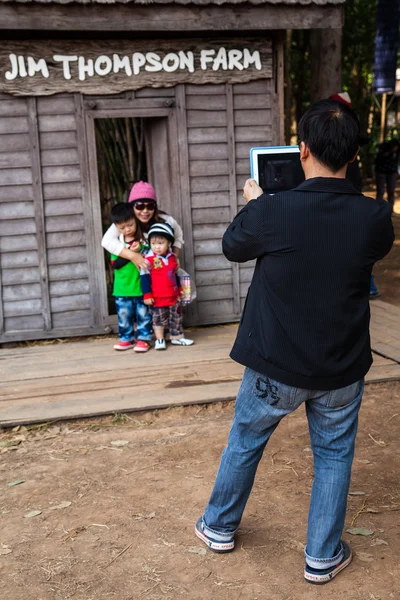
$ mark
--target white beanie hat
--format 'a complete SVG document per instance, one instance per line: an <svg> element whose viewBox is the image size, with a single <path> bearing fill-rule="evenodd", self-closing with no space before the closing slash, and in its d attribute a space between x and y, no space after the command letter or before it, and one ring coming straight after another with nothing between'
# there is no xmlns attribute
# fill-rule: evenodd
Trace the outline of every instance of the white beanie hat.
<svg viewBox="0 0 400 600"><path fill-rule="evenodd" d="M152 225L148 232L148 238L150 242L151 237L158 235L164 237L168 240L173 244L175 240L173 228L167 223L158 222Z"/></svg>

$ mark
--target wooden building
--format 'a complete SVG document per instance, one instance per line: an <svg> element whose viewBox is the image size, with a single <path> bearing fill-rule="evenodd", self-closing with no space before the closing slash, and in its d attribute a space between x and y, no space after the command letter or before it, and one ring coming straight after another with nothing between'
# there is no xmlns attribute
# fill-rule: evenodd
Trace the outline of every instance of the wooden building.
<svg viewBox="0 0 400 600"><path fill-rule="evenodd" d="M218 323L238 320L254 266L228 263L221 251L221 236L242 203L242 186L249 173L249 149L253 146L283 144L283 31L294 28L322 30L320 61L339 64L338 50L327 55L321 46L342 28L344 0L171 0L106 2L81 0L0 1L0 183L0 342L103 333L116 321L109 313L105 279L104 255L100 244L102 231L94 124L97 119L140 117L146 119L147 177L156 187L160 206L180 222L185 234L184 266L195 277L199 296L186 315L190 324ZM330 80L332 92L338 90L338 82Z"/></svg>

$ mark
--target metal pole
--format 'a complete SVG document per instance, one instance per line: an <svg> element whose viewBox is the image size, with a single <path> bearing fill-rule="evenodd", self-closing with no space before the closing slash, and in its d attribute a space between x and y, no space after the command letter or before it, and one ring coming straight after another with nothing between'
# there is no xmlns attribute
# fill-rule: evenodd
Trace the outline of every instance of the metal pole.
<svg viewBox="0 0 400 600"><path fill-rule="evenodd" d="M384 142L385 134L386 117L387 103L387 94L385 91L382 95L381 117L380 132L380 143Z"/></svg>

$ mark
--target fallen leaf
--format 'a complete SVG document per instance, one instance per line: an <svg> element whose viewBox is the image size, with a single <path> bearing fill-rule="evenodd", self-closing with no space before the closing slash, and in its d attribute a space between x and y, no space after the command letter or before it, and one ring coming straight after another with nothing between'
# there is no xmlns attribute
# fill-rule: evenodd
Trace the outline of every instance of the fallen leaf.
<svg viewBox="0 0 400 600"><path fill-rule="evenodd" d="M358 463L359 462L363 464L371 464L371 461L366 459L358 459Z"/></svg>
<svg viewBox="0 0 400 600"><path fill-rule="evenodd" d="M382 539L378 538L375 539L371 541L371 546L385 545L389 545L388 542Z"/></svg>
<svg viewBox="0 0 400 600"><path fill-rule="evenodd" d="M205 555L207 554L207 550L205 548L199 547L189 547L188 550L188 552L195 554L201 555Z"/></svg>
<svg viewBox="0 0 400 600"><path fill-rule="evenodd" d="M352 535L357 535L368 536L373 534L374 532L373 530L362 528L352 528L345 530Z"/></svg>
<svg viewBox="0 0 400 600"><path fill-rule="evenodd" d="M15 480L17 481L10 482L6 485L8 485L8 487L13 487L21 484L25 482L25 480Z"/></svg>
<svg viewBox="0 0 400 600"><path fill-rule="evenodd" d="M375 558L374 560L373 556L367 553L363 552L357 552L357 555L356 555L359 560L363 562L374 562Z"/></svg>
<svg viewBox="0 0 400 600"><path fill-rule="evenodd" d="M354 496L361 496L365 495L365 492L357 491L353 491L355 492L349 492L349 495Z"/></svg>
<svg viewBox="0 0 400 600"><path fill-rule="evenodd" d="M31 518L39 515L42 514L42 511L38 510L34 510L24 515L24 518Z"/></svg>
<svg viewBox="0 0 400 600"><path fill-rule="evenodd" d="M114 440L116 441L111 441L110 443L112 446L119 447L125 446L130 442L126 440Z"/></svg>
<svg viewBox="0 0 400 600"><path fill-rule="evenodd" d="M72 502L70 501L64 501L57 505L49 507L49 510L53 510L62 509L71 506Z"/></svg>

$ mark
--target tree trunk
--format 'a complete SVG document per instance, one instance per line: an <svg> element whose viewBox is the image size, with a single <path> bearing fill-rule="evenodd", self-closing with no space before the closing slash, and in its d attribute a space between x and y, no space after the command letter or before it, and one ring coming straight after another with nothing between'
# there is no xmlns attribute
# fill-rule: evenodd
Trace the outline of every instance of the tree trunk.
<svg viewBox="0 0 400 600"><path fill-rule="evenodd" d="M331 95L342 91L341 72L341 53L342 33L342 29L320 29L311 31L310 40L311 62L311 103L327 98Z"/></svg>

